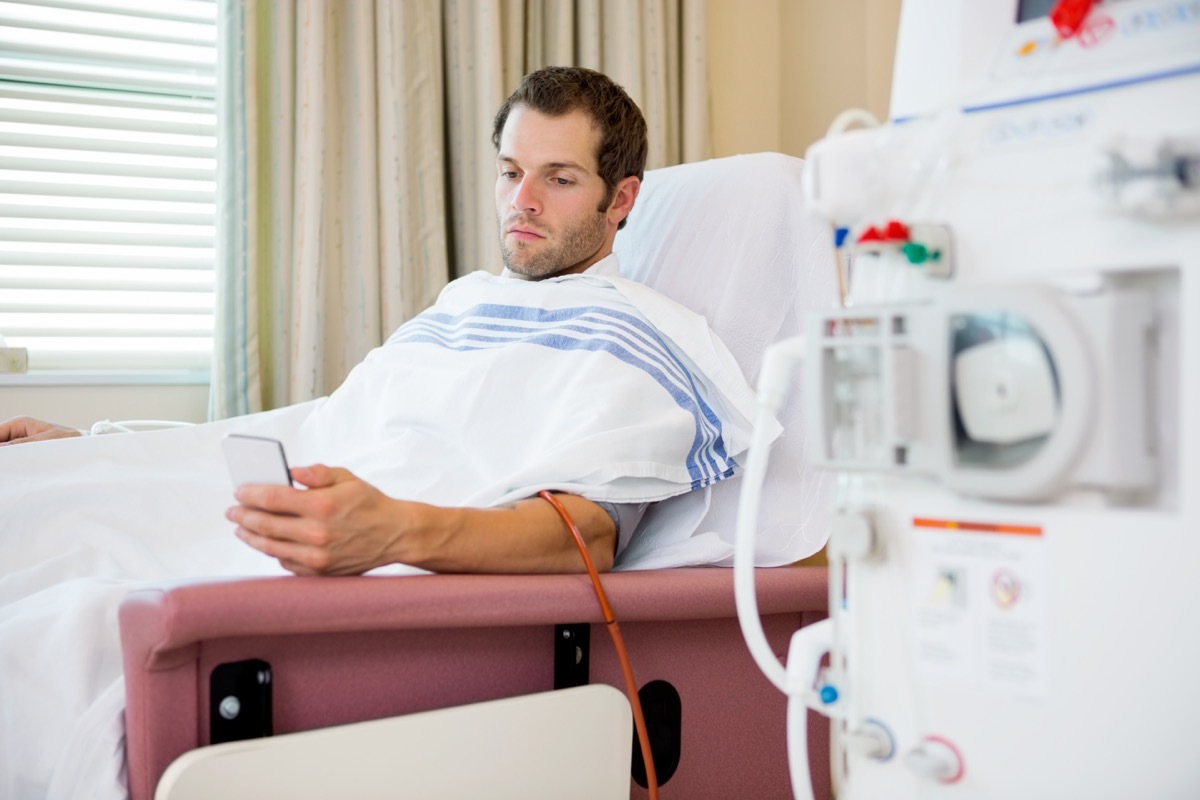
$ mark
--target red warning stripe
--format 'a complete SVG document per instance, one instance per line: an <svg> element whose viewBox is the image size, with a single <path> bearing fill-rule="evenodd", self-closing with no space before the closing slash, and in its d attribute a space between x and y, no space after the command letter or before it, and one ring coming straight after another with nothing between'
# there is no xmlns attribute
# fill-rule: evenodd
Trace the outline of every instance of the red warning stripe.
<svg viewBox="0 0 1200 800"><path fill-rule="evenodd" d="M1036 526L986 523L925 518L913 518L913 527L948 530L957 530L1035 536L1041 536L1043 531L1042 526Z"/></svg>

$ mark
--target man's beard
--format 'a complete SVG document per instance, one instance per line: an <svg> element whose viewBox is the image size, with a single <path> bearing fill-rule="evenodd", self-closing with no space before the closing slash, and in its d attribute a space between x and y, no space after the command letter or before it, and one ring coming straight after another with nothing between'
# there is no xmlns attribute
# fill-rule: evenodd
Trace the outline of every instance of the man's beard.
<svg viewBox="0 0 1200 800"><path fill-rule="evenodd" d="M528 223L522 218L510 218L502 223L500 241L503 263L510 271L534 280L550 277L582 262L594 255L603 245L607 232L606 215L600 211L593 215L567 227L557 238L557 242L551 243L549 239L528 243L536 247L527 249L520 241L510 248L503 230L515 224L527 227L540 234L549 233L538 226Z"/></svg>

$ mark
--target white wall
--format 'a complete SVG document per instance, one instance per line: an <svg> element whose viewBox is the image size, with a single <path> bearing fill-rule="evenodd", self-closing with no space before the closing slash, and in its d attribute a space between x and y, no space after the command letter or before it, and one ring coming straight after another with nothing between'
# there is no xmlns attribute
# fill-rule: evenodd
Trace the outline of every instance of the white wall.
<svg viewBox="0 0 1200 800"><path fill-rule="evenodd" d="M845 108L864 107L881 119L886 118L901 0L709 0L709 63L712 94L714 156L724 156L747 152L776 151L802 157L810 144L822 137L833 118Z"/></svg>
<svg viewBox="0 0 1200 800"><path fill-rule="evenodd" d="M194 422L203 422L207 416L208 384L156 385L135 384L119 385L40 385L28 376L0 376L0 421L19 415L28 415L79 428L87 428L97 420L159 419Z"/></svg>
<svg viewBox="0 0 1200 800"><path fill-rule="evenodd" d="M781 4L792 0L708 0L709 74L712 95L713 143L715 157L754 152L789 152L783 143L782 112L783 80L781 50L787 38L780 33Z"/></svg>

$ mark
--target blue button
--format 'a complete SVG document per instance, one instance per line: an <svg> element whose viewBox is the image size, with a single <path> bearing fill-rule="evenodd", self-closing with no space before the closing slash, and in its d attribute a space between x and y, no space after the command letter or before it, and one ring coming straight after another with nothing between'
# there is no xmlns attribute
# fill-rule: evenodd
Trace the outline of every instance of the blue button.
<svg viewBox="0 0 1200 800"><path fill-rule="evenodd" d="M837 701L839 695L836 687L830 685L826 685L821 687L819 695L822 702L826 704L830 704Z"/></svg>

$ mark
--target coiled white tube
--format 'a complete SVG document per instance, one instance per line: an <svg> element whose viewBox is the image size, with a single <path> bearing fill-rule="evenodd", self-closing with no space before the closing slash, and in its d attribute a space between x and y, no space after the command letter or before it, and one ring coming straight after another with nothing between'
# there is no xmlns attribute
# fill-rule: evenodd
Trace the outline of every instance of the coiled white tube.
<svg viewBox="0 0 1200 800"><path fill-rule="evenodd" d="M194 423L189 422L162 420L124 420L117 423L106 419L94 423L88 433L92 435L100 435L114 433L128 433L140 430L180 427L191 427Z"/></svg>

